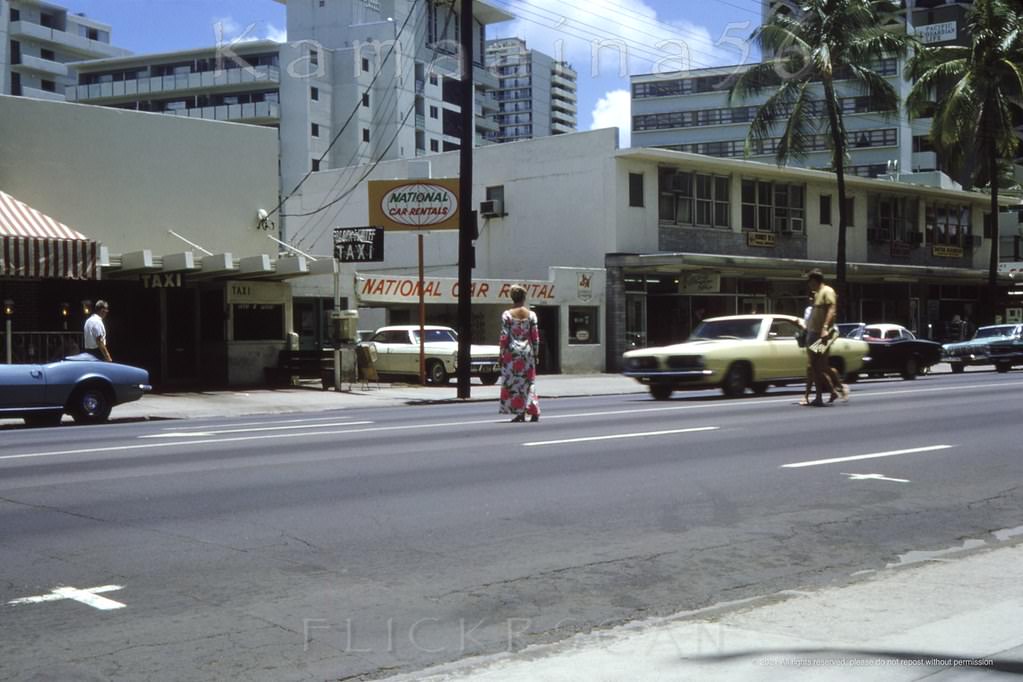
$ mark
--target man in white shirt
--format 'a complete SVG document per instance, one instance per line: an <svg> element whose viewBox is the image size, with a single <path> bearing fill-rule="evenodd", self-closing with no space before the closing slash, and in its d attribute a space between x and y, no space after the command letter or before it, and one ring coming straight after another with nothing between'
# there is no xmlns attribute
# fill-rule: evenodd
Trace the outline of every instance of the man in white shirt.
<svg viewBox="0 0 1023 682"><path fill-rule="evenodd" d="M95 305L94 312L86 321L84 327L84 347L86 352L101 360L113 362L107 344L107 337L104 320L109 312L109 306L105 300L98 300Z"/></svg>

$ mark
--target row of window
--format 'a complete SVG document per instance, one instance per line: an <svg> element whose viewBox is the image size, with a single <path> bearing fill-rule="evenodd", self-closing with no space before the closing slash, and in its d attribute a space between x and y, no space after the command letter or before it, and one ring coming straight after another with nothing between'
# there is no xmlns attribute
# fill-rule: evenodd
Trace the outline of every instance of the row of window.
<svg viewBox="0 0 1023 682"><path fill-rule="evenodd" d="M661 145L659 148L727 158L741 158L745 156L745 140L728 140L672 145ZM898 130L894 128L854 131L847 133L849 148L862 148L898 146ZM752 142L751 155L772 155L776 153L783 138L776 137L754 142ZM829 149L831 135L825 134L810 135L807 147L808 151L823 151Z"/></svg>
<svg viewBox="0 0 1023 682"><path fill-rule="evenodd" d="M633 130L637 131L695 127L752 122L759 110L759 106L741 106L737 107L636 115L633 118ZM869 96L841 98L840 102L843 114L877 112L881 109L875 105ZM815 100L807 103L807 109L811 116L822 117L826 115L825 100ZM791 116L791 110L780 112L783 117Z"/></svg>
<svg viewBox="0 0 1023 682"><path fill-rule="evenodd" d="M156 100L143 100L113 105L114 108L151 112L181 111L189 109L220 106L225 106L266 102L279 103L279 92L275 90L242 93L199 95L195 96Z"/></svg>
<svg viewBox="0 0 1023 682"><path fill-rule="evenodd" d="M730 74L634 83L632 87L633 98L669 97L717 91L722 91L730 87L731 80L735 74ZM897 76L898 72L898 61L894 58L886 58L875 64L875 72L885 77ZM850 74L847 70L835 71L834 80L844 80L849 78ZM763 84L768 87L781 84L781 76L773 76Z"/></svg>
<svg viewBox="0 0 1023 682"><path fill-rule="evenodd" d="M135 80L152 77L179 76L205 72L279 65L279 56L276 52L251 55L240 55L230 58L214 57L164 64L134 67L102 72L79 73L79 85L87 85Z"/></svg>

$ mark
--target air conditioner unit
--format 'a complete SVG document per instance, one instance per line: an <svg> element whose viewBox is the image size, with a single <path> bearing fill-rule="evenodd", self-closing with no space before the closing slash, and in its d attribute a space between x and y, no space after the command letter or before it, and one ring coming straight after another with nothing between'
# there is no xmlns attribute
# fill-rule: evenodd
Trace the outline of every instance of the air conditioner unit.
<svg viewBox="0 0 1023 682"><path fill-rule="evenodd" d="M790 224L790 231L793 233L802 233L804 229L803 220L800 218L792 218Z"/></svg>
<svg viewBox="0 0 1023 682"><path fill-rule="evenodd" d="M485 217L498 217L504 215L503 204L502 200L487 200L480 202L479 214Z"/></svg>

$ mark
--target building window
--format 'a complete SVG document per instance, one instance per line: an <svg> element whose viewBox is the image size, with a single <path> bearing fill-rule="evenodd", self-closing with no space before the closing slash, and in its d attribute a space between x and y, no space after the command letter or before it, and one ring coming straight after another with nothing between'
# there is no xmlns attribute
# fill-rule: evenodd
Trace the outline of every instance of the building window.
<svg viewBox="0 0 1023 682"><path fill-rule="evenodd" d="M847 227L851 227L856 224L855 215L855 197L850 196L846 198L846 215Z"/></svg>
<svg viewBox="0 0 1023 682"><path fill-rule="evenodd" d="M819 225L832 225L832 208L831 195L820 195L819 204Z"/></svg>
<svg viewBox="0 0 1023 682"><path fill-rule="evenodd" d="M319 137L319 124L315 123L311 123L311 136L314 137Z"/></svg>
<svg viewBox="0 0 1023 682"><path fill-rule="evenodd" d="M663 168L659 174L659 217L661 221L670 222L681 225L690 225L714 227L730 227L729 195L730 185L730 177L678 171L672 168Z"/></svg>
<svg viewBox="0 0 1023 682"><path fill-rule="evenodd" d="M365 107L369 107L370 105L370 96L368 92L362 94L362 106Z"/></svg>
<svg viewBox="0 0 1023 682"><path fill-rule="evenodd" d="M439 150L439 145L438 140L434 139L430 139L430 151L434 152L438 152Z"/></svg>
<svg viewBox="0 0 1023 682"><path fill-rule="evenodd" d="M432 104L429 108L429 114L431 119L437 119L439 115L439 111L437 106L432 106Z"/></svg>
<svg viewBox="0 0 1023 682"><path fill-rule="evenodd" d="M233 340L238 341L245 341L282 340L284 336L284 306L279 304L234 304L232 313L233 323Z"/></svg>
<svg viewBox="0 0 1023 682"><path fill-rule="evenodd" d="M438 85L438 78L437 74L433 73L432 72L429 76L429 81L430 85L434 85L434 86Z"/></svg>
<svg viewBox="0 0 1023 682"><path fill-rule="evenodd" d="M369 72L370 68L370 64L369 59L365 57L361 59L361 67L363 72Z"/></svg>
<svg viewBox="0 0 1023 682"><path fill-rule="evenodd" d="M309 56L309 60L311 65L316 66L319 64L319 54L317 50L310 50Z"/></svg>
<svg viewBox="0 0 1023 682"><path fill-rule="evenodd" d="M44 80L46 79L40 81L41 85L41 90L49 92L56 92L56 83L51 80Z"/></svg>
<svg viewBox="0 0 1023 682"><path fill-rule="evenodd" d="M311 165L311 170L314 172L318 172L320 169L320 160L318 159L313 159Z"/></svg>
<svg viewBox="0 0 1023 682"><path fill-rule="evenodd" d="M362 128L362 141L365 142L370 142L370 130L366 128Z"/></svg>
<svg viewBox="0 0 1023 682"><path fill-rule="evenodd" d="M40 57L45 60L56 61L55 51L47 49L40 49Z"/></svg>
<svg viewBox="0 0 1023 682"><path fill-rule="evenodd" d="M742 179L742 229L765 232L792 233L803 233L805 225L805 188L801 185L778 183L748 179Z"/></svg>
<svg viewBox="0 0 1023 682"><path fill-rule="evenodd" d="M869 194L868 199L868 218L867 222L868 234L868 241L878 241L885 242L894 241L906 243L913 243L916 232L917 216L917 207L916 200L912 198L878 194Z"/></svg>
<svg viewBox="0 0 1023 682"><path fill-rule="evenodd" d="M963 247L972 246L972 241L971 209L967 206L946 204L934 204L928 203L925 207L925 226L928 243Z"/></svg>
<svg viewBox="0 0 1023 682"><path fill-rule="evenodd" d="M595 306L569 306L569 345L591 345L599 343L599 308Z"/></svg>
<svg viewBox="0 0 1023 682"><path fill-rule="evenodd" d="M319 89L316 87L310 87L310 99L314 101L319 101Z"/></svg>
<svg viewBox="0 0 1023 682"><path fill-rule="evenodd" d="M641 173L629 173L629 207L644 207L644 175Z"/></svg>
<svg viewBox="0 0 1023 682"><path fill-rule="evenodd" d="M20 10L15 8L11 8L9 14L11 22L16 22L20 20Z"/></svg>

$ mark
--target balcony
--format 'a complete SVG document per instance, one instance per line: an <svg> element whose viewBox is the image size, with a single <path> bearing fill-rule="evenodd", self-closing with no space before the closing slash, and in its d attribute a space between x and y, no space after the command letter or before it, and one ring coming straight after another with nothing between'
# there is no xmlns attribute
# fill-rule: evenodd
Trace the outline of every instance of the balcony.
<svg viewBox="0 0 1023 682"><path fill-rule="evenodd" d="M65 101L65 98L63 94L56 92L52 92L36 88L28 87L23 85L21 89L22 96L30 98L57 101Z"/></svg>
<svg viewBox="0 0 1023 682"><path fill-rule="evenodd" d="M158 113L198 119L246 123L264 125L279 123L280 117L280 111L278 102L259 102L252 103L168 110Z"/></svg>
<svg viewBox="0 0 1023 682"><path fill-rule="evenodd" d="M552 87L559 87L574 92L577 90L577 85L574 78L570 78L564 75L554 72L551 77L551 83Z"/></svg>
<svg viewBox="0 0 1023 682"><path fill-rule="evenodd" d="M577 113L577 107L575 102L554 98L551 102L551 110L567 112L573 116Z"/></svg>
<svg viewBox="0 0 1023 682"><path fill-rule="evenodd" d="M68 74L68 70L66 65L58 62L33 56L22 54L19 63L11 65L12 71L23 73L45 74L48 80L54 77L66 78Z"/></svg>
<svg viewBox="0 0 1023 682"><path fill-rule="evenodd" d="M161 76L68 87L68 101L100 103L104 100L128 100L155 94L186 94L190 92L230 91L260 85L269 86L280 85L280 68L273 66L261 66L165 76Z"/></svg>
<svg viewBox="0 0 1023 682"><path fill-rule="evenodd" d="M552 134L560 134L576 132L576 125L569 125L563 122L557 121L556 120L551 122L551 128Z"/></svg>
<svg viewBox="0 0 1023 682"><path fill-rule="evenodd" d="M115 47L107 43L89 39L63 31L49 28L22 20L9 23L9 38L40 42L61 47L85 58L94 59L98 58L119 57L129 55L129 51Z"/></svg>
<svg viewBox="0 0 1023 682"><path fill-rule="evenodd" d="M500 130L500 127L494 119L488 117L484 117L477 114L475 121L475 126L478 131L482 130L496 132Z"/></svg>

